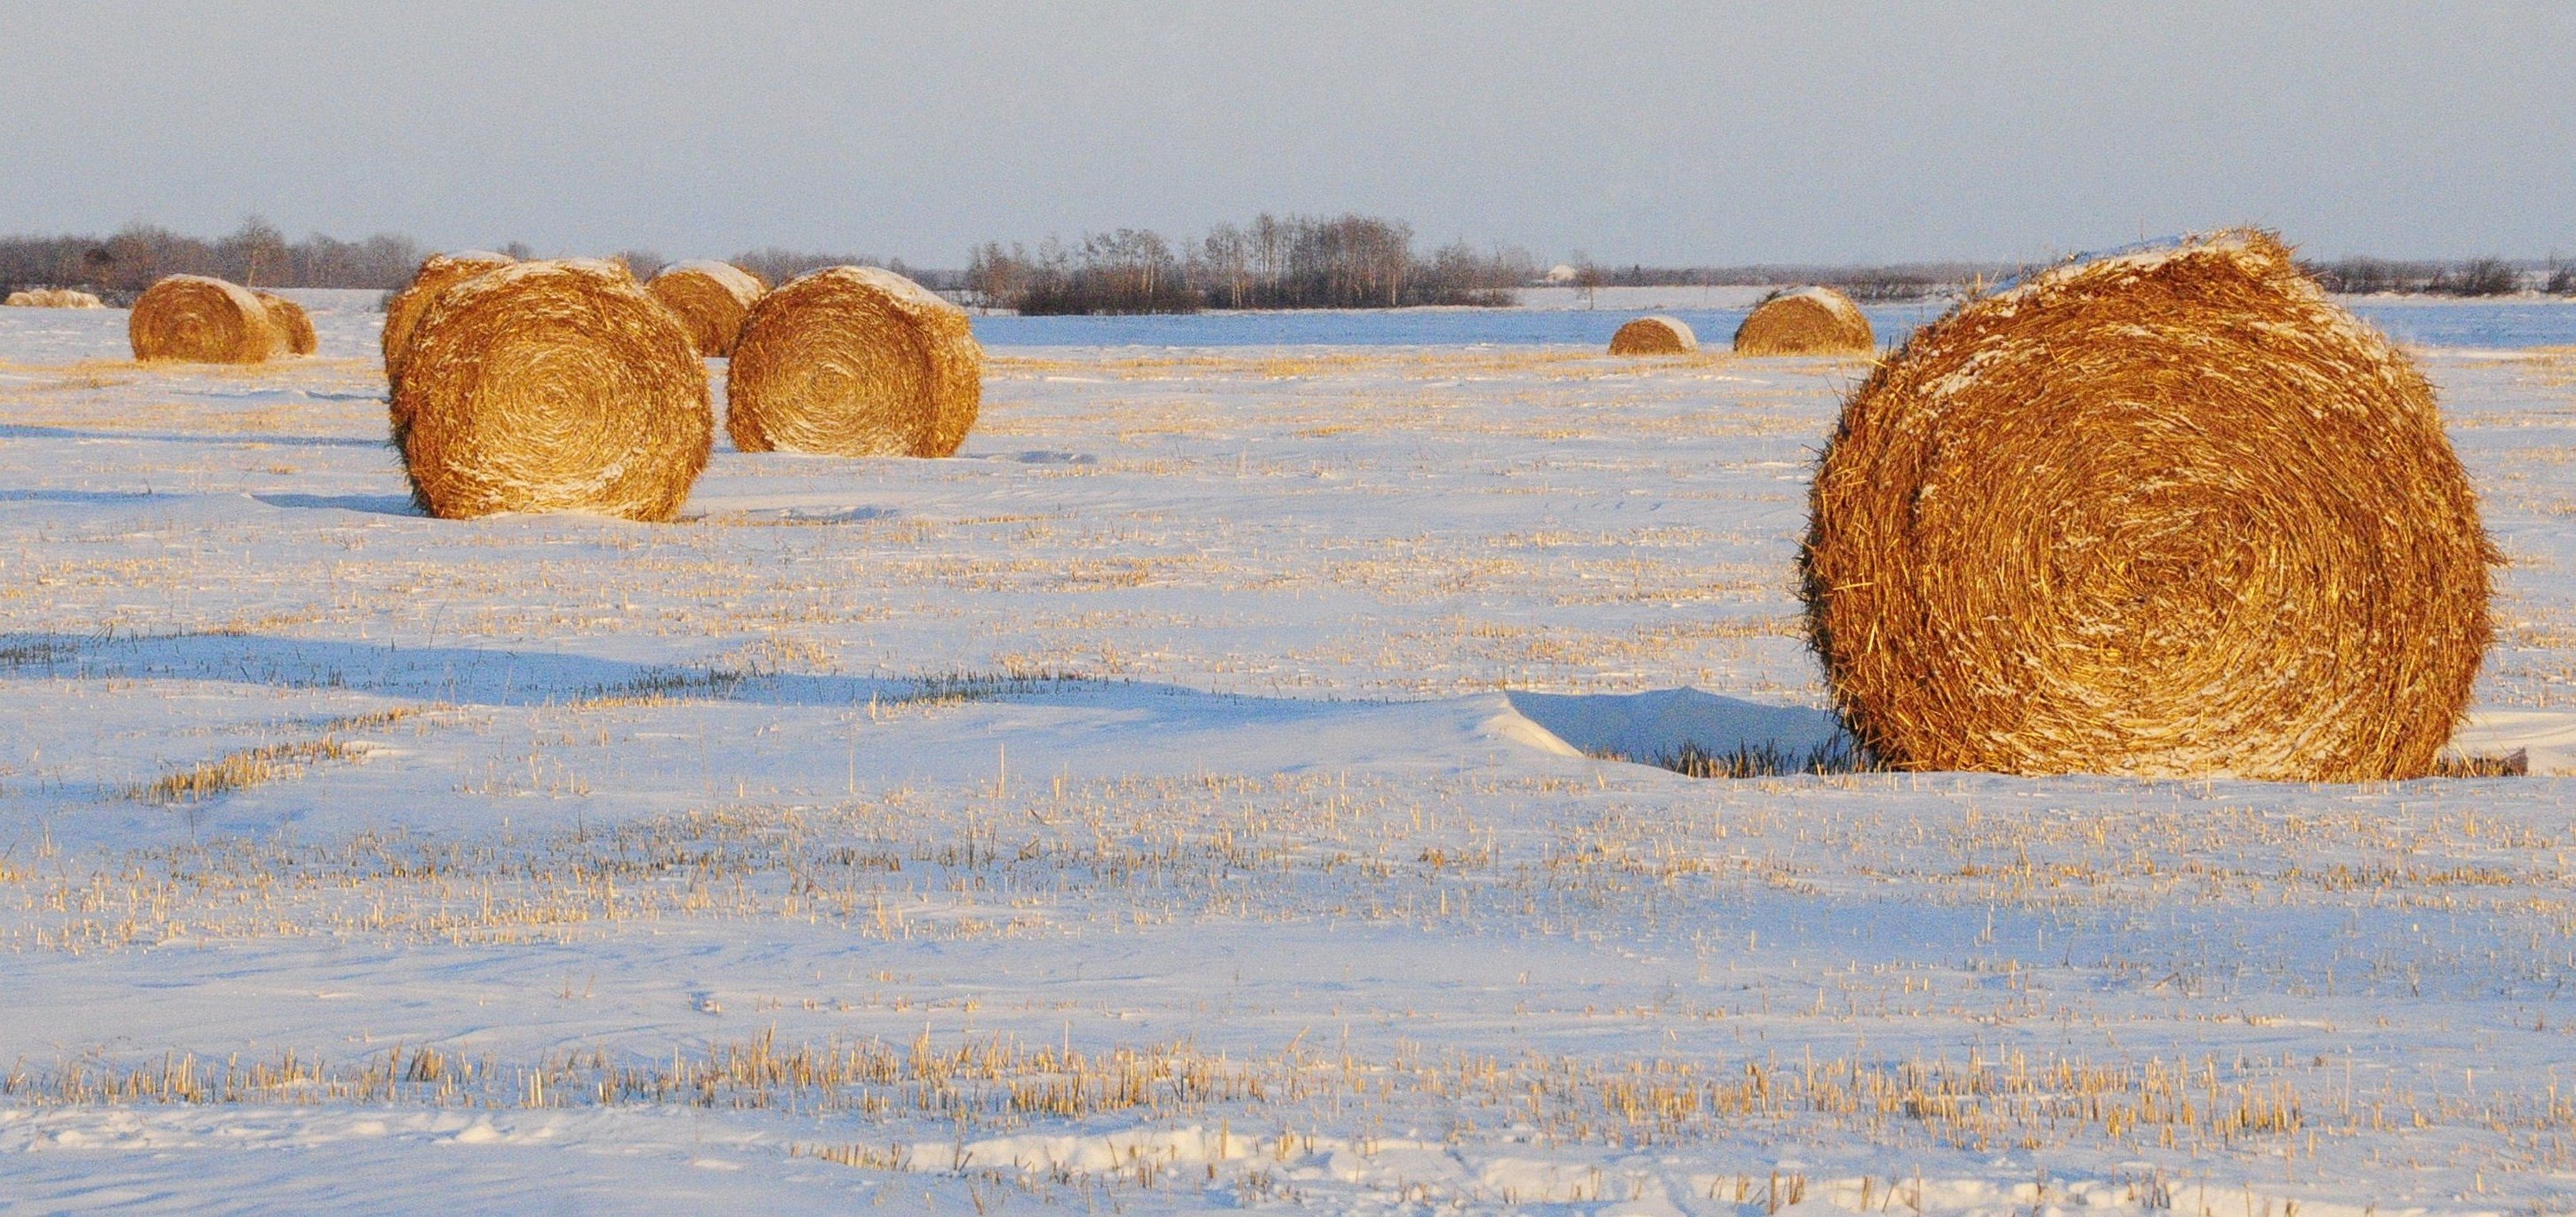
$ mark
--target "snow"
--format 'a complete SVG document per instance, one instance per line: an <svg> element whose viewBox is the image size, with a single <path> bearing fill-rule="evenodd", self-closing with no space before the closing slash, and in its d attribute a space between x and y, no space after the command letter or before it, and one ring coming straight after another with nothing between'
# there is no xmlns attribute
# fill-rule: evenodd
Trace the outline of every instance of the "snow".
<svg viewBox="0 0 2576 1217"><path fill-rule="evenodd" d="M1701 781L1612 758L1830 746L1835 726L1798 628L1793 566L1812 454L1862 367L1831 360L1608 360L1593 345L992 346L983 423L953 461L717 455L677 525L534 516L451 524L412 515L388 451L371 300L316 312L320 356L256 368L138 368L123 362L123 313L0 315L0 951L0 1209L172 1211L1190 1211L1913 1212L2501 1213L2561 1210L2572 1197L2570 808L2561 776L2338 786L1862 774ZM2576 759L2574 356L2446 349L2423 354L2503 550L2498 640L2463 749L2524 750L2542 775ZM239 786L191 801L150 789L228 757Z"/></svg>

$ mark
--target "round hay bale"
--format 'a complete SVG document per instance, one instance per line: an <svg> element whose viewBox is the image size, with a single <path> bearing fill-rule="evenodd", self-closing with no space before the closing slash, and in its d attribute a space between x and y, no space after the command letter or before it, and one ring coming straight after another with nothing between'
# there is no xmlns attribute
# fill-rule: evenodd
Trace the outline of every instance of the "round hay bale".
<svg viewBox="0 0 2576 1217"><path fill-rule="evenodd" d="M306 310L297 303L269 292L253 290L253 294L262 304L269 321L279 334L283 350L294 355L311 355L317 350L317 335Z"/></svg>
<svg viewBox="0 0 2576 1217"><path fill-rule="evenodd" d="M389 381L398 379L410 335L422 314L444 289L492 270L513 264L515 259L505 255L481 251L433 254L423 260L412 281L388 303L381 341L384 363Z"/></svg>
<svg viewBox="0 0 2576 1217"><path fill-rule="evenodd" d="M1842 354L1869 354L1875 351L1875 336L1865 314L1847 297L1831 288L1810 287L1769 295L1750 313L1734 335L1733 351L1746 356Z"/></svg>
<svg viewBox="0 0 2576 1217"><path fill-rule="evenodd" d="M496 269L441 292L417 320L394 392L395 437L418 504L441 518L471 518L502 512L580 511L656 522L673 518L709 457L714 423L707 370L678 321L628 276L601 261L531 261Z"/></svg>
<svg viewBox="0 0 2576 1217"><path fill-rule="evenodd" d="M282 337L269 321L266 308L251 291L219 279L190 275L171 275L156 282L137 299L129 318L129 339L136 360L181 360L212 363L255 363L264 361L283 349Z"/></svg>
<svg viewBox="0 0 2576 1217"><path fill-rule="evenodd" d="M785 450L842 455L952 456L978 415L982 354L965 312L902 276L874 268L839 266L808 273L769 293L753 307L733 352L728 372L728 432L743 452Z"/></svg>
<svg viewBox="0 0 2576 1217"><path fill-rule="evenodd" d="M1676 318L1659 315L1651 315L1632 320L1622 325L1611 340L1608 352L1613 355L1644 355L1696 353L1698 346L1695 334L1687 324Z"/></svg>
<svg viewBox="0 0 2576 1217"><path fill-rule="evenodd" d="M646 288L674 312L690 332L702 356L730 356L751 307L759 300L766 290L757 278L725 262L693 260L669 264L653 275Z"/></svg>
<svg viewBox="0 0 2576 1217"><path fill-rule="evenodd" d="M2487 643L2490 545L2425 379L2384 337L2330 302L2269 234L2236 232L2054 269L1999 295L1970 302L1917 333L1847 401L1814 483L1801 575L1811 633L1847 723L1877 758L1902 769L2355 781L2423 776L2463 715Z"/></svg>
<svg viewBox="0 0 2576 1217"><path fill-rule="evenodd" d="M104 304L98 296L87 292L71 289L42 288L13 292L6 298L5 305L12 307L35 307L89 309L103 308Z"/></svg>

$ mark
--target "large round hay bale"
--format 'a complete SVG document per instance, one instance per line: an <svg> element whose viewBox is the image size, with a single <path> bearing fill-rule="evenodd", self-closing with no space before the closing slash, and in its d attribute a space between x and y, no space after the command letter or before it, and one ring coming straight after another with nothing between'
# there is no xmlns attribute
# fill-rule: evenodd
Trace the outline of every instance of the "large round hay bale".
<svg viewBox="0 0 2576 1217"><path fill-rule="evenodd" d="M283 350L282 338L269 320L266 308L250 290L219 279L190 275L171 275L156 282L137 299L129 318L129 341L137 360L180 360L214 363L258 363Z"/></svg>
<svg viewBox="0 0 2576 1217"><path fill-rule="evenodd" d="M980 402L981 352L964 311L900 275L873 268L839 266L808 273L771 292L754 306L732 355L728 376L728 432L743 452L785 450L843 455L952 456L975 420Z"/></svg>
<svg viewBox="0 0 2576 1217"><path fill-rule="evenodd" d="M1733 349L1738 355L1758 356L1781 355L1868 354L1875 351L1875 336L1865 314L1847 297L1831 288L1811 287L1773 294L1758 304L1741 324L1733 339Z"/></svg>
<svg viewBox="0 0 2576 1217"><path fill-rule="evenodd" d="M2330 302L2270 235L2238 232L2054 269L1999 295L1970 302L1917 333L1848 400L1814 482L1802 577L1812 635L1848 724L1880 758L1900 768L2351 781L2424 775L2463 715L2488 637L2490 543L2424 377L2379 334Z"/></svg>
<svg viewBox="0 0 2576 1217"><path fill-rule="evenodd" d="M284 352L296 355L312 355L318 344L315 329L305 309L295 302L269 292L253 290L253 294L261 303L272 326L278 332Z"/></svg>
<svg viewBox="0 0 2576 1217"><path fill-rule="evenodd" d="M444 290L419 317L394 392L395 437L419 504L442 518L470 518L502 512L578 511L656 521L672 519L709 457L714 424L707 371L678 321L626 274L602 262L538 260L500 268Z"/></svg>
<svg viewBox="0 0 2576 1217"><path fill-rule="evenodd" d="M701 355L730 356L749 311L767 290L756 277L730 264L708 260L690 260L667 265L653 275L646 287L676 314L691 334Z"/></svg>
<svg viewBox="0 0 2576 1217"><path fill-rule="evenodd" d="M1676 318L1659 315L1651 315L1632 320L1622 325L1610 341L1609 353L1613 355L1647 355L1692 353L1698 349L1697 337L1687 324Z"/></svg>
<svg viewBox="0 0 2576 1217"><path fill-rule="evenodd" d="M388 303L380 344L389 381L398 378L410 336L421 315L443 290L481 274L512 264L516 260L506 255L481 251L433 254L423 260L412 281Z"/></svg>
<svg viewBox="0 0 2576 1217"><path fill-rule="evenodd" d="M100 298L88 292L70 289L41 288L11 292L6 299L5 306L86 309L104 308L104 303Z"/></svg>

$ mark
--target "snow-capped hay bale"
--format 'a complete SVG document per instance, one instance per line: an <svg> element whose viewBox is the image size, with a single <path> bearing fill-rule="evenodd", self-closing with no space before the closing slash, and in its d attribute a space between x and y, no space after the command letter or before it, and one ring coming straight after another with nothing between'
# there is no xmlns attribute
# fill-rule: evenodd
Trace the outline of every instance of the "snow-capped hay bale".
<svg viewBox="0 0 2576 1217"><path fill-rule="evenodd" d="M104 304L99 297L87 292L71 289L40 288L13 292L6 297L5 306L20 307L91 309L103 308Z"/></svg>
<svg viewBox="0 0 2576 1217"><path fill-rule="evenodd" d="M1736 354L1751 356L1845 354L1869 354L1875 350L1875 336L1865 314L1847 297L1831 288L1809 287L1767 296L1740 325L1731 344Z"/></svg>
<svg viewBox="0 0 2576 1217"><path fill-rule="evenodd" d="M952 456L978 415L982 355L964 311L898 274L873 268L838 266L810 272L769 293L754 306L734 349L728 373L728 432L743 452L783 450L844 455Z"/></svg>
<svg viewBox="0 0 2576 1217"><path fill-rule="evenodd" d="M408 340L422 313L445 289L482 274L513 264L516 260L506 255L481 251L433 254L424 259L411 282L388 303L381 341L383 360L389 381L399 377Z"/></svg>
<svg viewBox="0 0 2576 1217"><path fill-rule="evenodd" d="M212 363L255 363L265 361L284 348L282 337L270 322L265 306L246 288L218 279L192 275L171 275L156 282L137 299L129 318L129 341L137 360L181 360Z"/></svg>
<svg viewBox="0 0 2576 1217"><path fill-rule="evenodd" d="M1632 320L1622 325L1610 341L1609 353L1613 355L1647 355L1692 353L1698 349L1697 337L1687 324L1676 318L1659 315L1651 315Z"/></svg>
<svg viewBox="0 0 2576 1217"><path fill-rule="evenodd" d="M313 354L317 348L317 335L306 310L297 303L269 292L253 290L253 294L261 303L272 326L278 332L284 352L300 356Z"/></svg>
<svg viewBox="0 0 2576 1217"><path fill-rule="evenodd" d="M1967 303L1916 334L1848 400L1814 482L1801 577L1812 636L1849 726L1881 759L1899 768L2350 781L2424 776L2463 715L2488 637L2489 563L2497 560L2425 379L2384 337L2330 302L2269 234L2233 232L2051 270L2007 292Z"/></svg>
<svg viewBox="0 0 2576 1217"><path fill-rule="evenodd" d="M442 518L472 518L500 512L580 511L656 522L673 518L709 457L713 426L707 370L679 322L625 273L599 261L534 261L493 270L442 291L417 320L394 392L395 439L420 506Z"/></svg>
<svg viewBox="0 0 2576 1217"><path fill-rule="evenodd" d="M767 290L756 277L728 263L706 260L693 260L669 264L653 275L647 285L648 290L674 312L691 333L701 355L730 356L749 310Z"/></svg>

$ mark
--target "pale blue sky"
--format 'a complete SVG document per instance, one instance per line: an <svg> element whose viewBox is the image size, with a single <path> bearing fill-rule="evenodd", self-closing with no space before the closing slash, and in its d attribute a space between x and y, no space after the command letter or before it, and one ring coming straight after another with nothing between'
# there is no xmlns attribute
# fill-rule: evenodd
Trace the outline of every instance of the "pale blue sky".
<svg viewBox="0 0 2576 1217"><path fill-rule="evenodd" d="M918 3L877 5L780 2L102 3L20 0L0 10L0 231L104 230L136 218L211 234L259 211L292 233L403 231L440 246L524 240L549 253L648 246L676 258L779 243L958 266L970 244L1140 223L1177 235L1260 210L1370 212L1409 219L1425 239L1518 243L1551 260L1580 248L1605 261L1663 264L2031 257L2224 223L2272 224L2316 253L2576 255L2576 4L1759 3L1739 4Z"/></svg>

